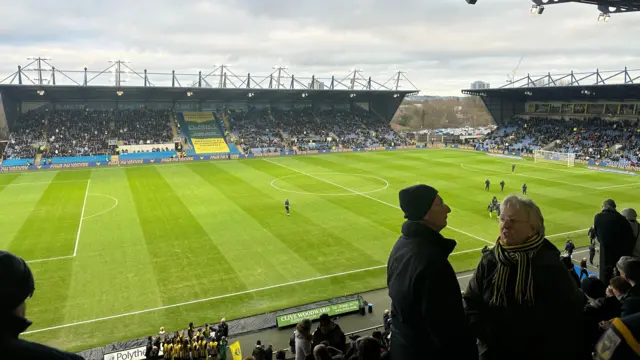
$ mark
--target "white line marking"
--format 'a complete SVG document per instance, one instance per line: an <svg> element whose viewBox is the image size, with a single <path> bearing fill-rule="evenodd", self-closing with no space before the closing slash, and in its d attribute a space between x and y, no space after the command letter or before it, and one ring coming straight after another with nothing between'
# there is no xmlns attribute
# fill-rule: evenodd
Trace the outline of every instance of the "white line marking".
<svg viewBox="0 0 640 360"><path fill-rule="evenodd" d="M548 238L555 237L559 236L566 235L579 232L587 231L591 228L585 228L587 229L583 229L572 231L561 233L550 235L546 237Z"/></svg>
<svg viewBox="0 0 640 360"><path fill-rule="evenodd" d="M386 267L385 264L376 266L327 275L321 276L274 285L233 293L195 300L169 305L115 315L89 320L82 321L24 332L23 334L29 334L42 332L64 328L91 323L135 315L187 305L215 300L267 290L324 279L362 272ZM483 250L478 248L451 253L454 255ZM456 278L461 279L473 276L473 273L459 276ZM580 253L588 251L588 249L576 251L573 253Z"/></svg>
<svg viewBox="0 0 640 360"><path fill-rule="evenodd" d="M16 182L18 183L13 182L8 184L0 184L0 186L4 186L8 187L11 186L32 185L54 184L60 183L77 182L83 182L86 180L60 180L62 181L58 181L50 182L52 181L46 182Z"/></svg>
<svg viewBox="0 0 640 360"><path fill-rule="evenodd" d="M71 255L68 255L70 256L64 256L51 258L43 259L31 260L25 262L29 263L36 263L49 261L65 259L73 258L75 256Z"/></svg>
<svg viewBox="0 0 640 360"><path fill-rule="evenodd" d="M363 193L357 191L343 186L322 178L313 175L278 163L268 159L262 159L265 161L282 167L287 169L327 183L358 195L365 197L369 199L380 203L400 210L400 207L373 197ZM447 228L468 236L476 239L493 245L495 243L479 237L458 229L448 226Z"/></svg>
<svg viewBox="0 0 640 360"><path fill-rule="evenodd" d="M326 275L279 284L232 293L194 300L176 304L168 305L115 315L90 320L86 320L62 325L60 325L25 332L21 334L30 334L70 327L85 324L103 321L161 310L215 300L242 295L257 292L295 285L314 281L362 272L384 268L388 265L379 265L376 266L348 271ZM481 250L480 248L451 253L453 255ZM472 276L473 274L464 275L457 277L460 279Z"/></svg>
<svg viewBox="0 0 640 360"><path fill-rule="evenodd" d="M103 197L110 198L115 201L115 204L110 208L102 211L95 214L89 215L91 216L84 217L84 220L90 219L90 218L98 216L108 212L112 210L118 206L119 204L119 202L117 198L108 195L100 194L88 194L91 196L99 196Z"/></svg>
<svg viewBox="0 0 640 360"><path fill-rule="evenodd" d="M304 195L331 196L349 196L360 195L352 192L337 194L316 193L300 191L285 189L278 187L276 184L277 181L298 176L306 176L302 174L294 174L292 175L288 175L276 178L271 181L270 185L274 188L280 191L287 192ZM364 194L368 194L372 193L386 190L390 185L388 181L382 178L370 175L353 173L354 174L345 173L331 172L321 173L313 173L316 175L344 175L360 177L372 178L380 181L385 184L383 187L373 190L362 192Z"/></svg>
<svg viewBox="0 0 640 360"><path fill-rule="evenodd" d="M601 190L615 188L621 187L632 186L636 186L640 184L640 183L630 183L626 184L616 185L611 186L599 187L596 189Z"/></svg>
<svg viewBox="0 0 640 360"><path fill-rule="evenodd" d="M77 252L81 231L83 222L87 199L89 193L90 181L92 180L88 179L84 199L82 207L80 219L77 233L73 256L74 258L77 254Z"/></svg>

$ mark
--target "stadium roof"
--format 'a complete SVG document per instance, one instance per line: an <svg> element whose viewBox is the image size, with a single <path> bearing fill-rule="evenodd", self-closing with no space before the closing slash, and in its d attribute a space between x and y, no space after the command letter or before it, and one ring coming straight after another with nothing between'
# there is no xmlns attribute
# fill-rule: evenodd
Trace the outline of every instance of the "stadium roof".
<svg viewBox="0 0 640 360"><path fill-rule="evenodd" d="M360 91L373 92L418 93L417 89L406 76L404 72L398 71L384 82L379 82L370 77L363 76L362 70L350 70L346 76L319 77L314 75L297 77L289 72L288 68L280 66L274 67L272 72L266 75L249 74L238 76L231 70L229 65L219 65L209 72L196 71L178 72L159 72L137 71L131 68L126 61L114 60L109 67L98 71L85 68L78 70L61 70L52 65L47 58L34 58L26 65L17 67L17 71L0 80L0 84L5 90L26 86L31 90L34 86L49 89L54 88L62 88L72 96L74 91L85 92L90 88L101 88L97 91L89 90L95 95L101 92L118 91L128 92L132 87L137 94L154 94L153 90L141 90L151 88L161 88L169 94L192 92L204 94L215 94L215 90L234 90L251 93L273 96L272 91L280 91L291 92L297 90L304 90L310 93L322 90L343 90L347 93ZM180 89L175 91L170 91L166 89Z"/></svg>
<svg viewBox="0 0 640 360"><path fill-rule="evenodd" d="M490 89L468 89L462 90L462 94L516 101L558 101L581 100L587 101L604 100L622 101L627 100L640 100L640 69L626 69L615 71L601 71L577 73L573 72L565 74L548 74L540 76L534 76L528 75L498 88Z"/></svg>
<svg viewBox="0 0 640 360"><path fill-rule="evenodd" d="M274 101L317 100L337 102L356 101L367 101L385 98L403 98L414 91L376 90L328 90L279 89L203 88L155 87L133 87L117 88L106 86L51 86L29 85L0 85L0 93L10 98L22 101L44 101L55 102L75 100L98 101L201 101L209 100L220 101Z"/></svg>

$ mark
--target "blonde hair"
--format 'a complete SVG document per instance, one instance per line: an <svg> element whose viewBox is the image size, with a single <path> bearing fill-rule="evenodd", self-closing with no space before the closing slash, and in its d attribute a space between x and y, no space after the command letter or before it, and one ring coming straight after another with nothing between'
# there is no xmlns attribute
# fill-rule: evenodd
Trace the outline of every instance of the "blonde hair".
<svg viewBox="0 0 640 360"><path fill-rule="evenodd" d="M545 235L545 231L544 218L540 209L531 199L518 196L519 195L509 195L502 201L501 208L502 211L508 208L513 208L524 211L527 217L528 222L535 230L538 234L544 237Z"/></svg>

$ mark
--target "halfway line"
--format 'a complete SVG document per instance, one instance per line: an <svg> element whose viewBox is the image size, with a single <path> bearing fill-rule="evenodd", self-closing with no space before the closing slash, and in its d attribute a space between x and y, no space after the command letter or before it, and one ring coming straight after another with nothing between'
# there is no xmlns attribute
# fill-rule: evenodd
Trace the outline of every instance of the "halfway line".
<svg viewBox="0 0 640 360"><path fill-rule="evenodd" d="M301 174L324 182L361 196L365 197L369 199L391 207L401 210L400 207L357 191L343 186L325 179L316 176L281 164L268 159L262 159L265 161L282 167L287 169ZM447 228L468 236L476 239L493 245L495 243L479 237L464 231L455 228L447 225Z"/></svg>

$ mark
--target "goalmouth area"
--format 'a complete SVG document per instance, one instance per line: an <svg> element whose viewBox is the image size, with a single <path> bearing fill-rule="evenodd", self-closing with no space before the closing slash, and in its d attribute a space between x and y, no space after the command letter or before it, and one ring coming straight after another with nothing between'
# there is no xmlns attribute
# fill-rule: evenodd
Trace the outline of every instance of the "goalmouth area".
<svg viewBox="0 0 640 360"><path fill-rule="evenodd" d="M35 277L37 290L29 303L29 317L34 323L24 338L75 351L153 334L163 325L169 332L184 328L190 322L197 324L217 322L221 317L232 319L384 287L388 254L397 238L403 221L397 198L399 189L422 182L434 186L453 210L443 234L459 242L450 258L457 272L476 268L482 246L493 244L498 236L498 222L485 211L494 194L500 200L510 193L520 193L521 184L528 183L528 195L542 208L549 239L561 247L569 236L580 246L588 243L586 233L605 198L614 198L621 208L640 206L640 196L631 190L638 186L638 178L590 170L578 164L571 168L526 159L516 162L516 171L511 173L512 159L490 156L483 152L446 149L346 153L312 156L295 156L114 167L105 167L0 174L0 246L28 260ZM292 213L288 218L283 210L285 198L291 201ZM490 192L483 189L486 178L492 181ZM502 193L498 184L503 179L507 185Z"/></svg>

